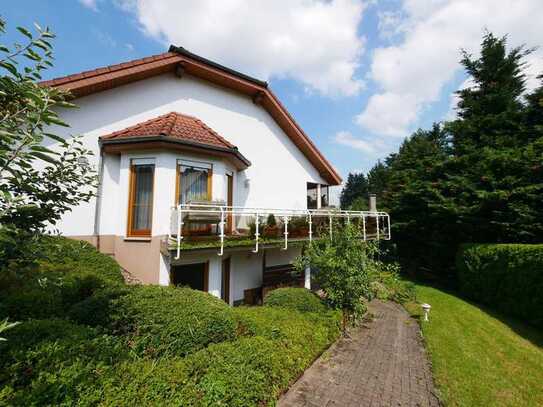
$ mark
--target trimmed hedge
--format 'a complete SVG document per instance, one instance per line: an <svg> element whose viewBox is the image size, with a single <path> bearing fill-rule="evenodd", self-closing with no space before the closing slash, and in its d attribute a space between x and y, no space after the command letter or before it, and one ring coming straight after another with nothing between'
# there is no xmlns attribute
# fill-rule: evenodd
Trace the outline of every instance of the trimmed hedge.
<svg viewBox="0 0 543 407"><path fill-rule="evenodd" d="M276 289L268 293L264 299L264 305L269 306L283 307L296 310L302 312L314 312L318 313L325 312L329 309L318 296L306 288L287 287Z"/></svg>
<svg viewBox="0 0 543 407"><path fill-rule="evenodd" d="M105 405L127 406L138 405L173 405L194 406L198 405L251 406L273 405L276 399L312 362L339 334L339 312L332 312L322 315L293 311L287 314L284 309L268 307L239 307L234 310L238 328L238 339L211 345L183 358L173 357L123 362L105 373L99 387L89 388L81 395L80 405L99 403Z"/></svg>
<svg viewBox="0 0 543 407"><path fill-rule="evenodd" d="M521 319L539 327L543 327L543 245L515 244L468 244L462 246L457 256L456 262L461 292L467 297L496 309L504 313Z"/></svg>
<svg viewBox="0 0 543 407"><path fill-rule="evenodd" d="M106 370L115 363L127 357L126 348L118 338L102 334L91 328L77 325L65 320L48 319L27 321L3 333L7 340L0 343L0 380L1 386L0 405L76 405L80 394L86 388L99 386L102 371Z"/></svg>
<svg viewBox="0 0 543 407"><path fill-rule="evenodd" d="M233 316L232 308L219 299L210 294L188 288L149 286L135 286L128 293L112 301L111 310L111 326L113 333L127 336L127 341L137 354L149 356L183 356L196 351L210 344L234 339L236 326Z"/></svg>
<svg viewBox="0 0 543 407"><path fill-rule="evenodd" d="M36 244L34 250L38 251L43 257L35 266L29 266L15 274L7 274L1 276L2 280L0 295L2 299L0 306L0 315L4 315L13 320L40 319L55 317L62 318L71 306L92 296L95 292L110 287L122 287L124 281L118 264L111 258L98 252L93 246L85 242L60 237L42 236Z"/></svg>

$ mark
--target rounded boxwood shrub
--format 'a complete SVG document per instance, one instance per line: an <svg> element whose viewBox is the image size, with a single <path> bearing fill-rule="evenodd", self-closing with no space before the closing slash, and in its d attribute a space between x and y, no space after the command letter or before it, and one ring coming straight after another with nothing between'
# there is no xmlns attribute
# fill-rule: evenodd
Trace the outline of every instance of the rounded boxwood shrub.
<svg viewBox="0 0 543 407"><path fill-rule="evenodd" d="M109 287L97 291L91 296L77 303L70 308L68 312L68 317L76 323L92 326L98 326L107 327L111 325L111 316L113 312L112 302L122 296L128 294L130 288L126 286L120 286L116 287Z"/></svg>
<svg viewBox="0 0 543 407"><path fill-rule="evenodd" d="M0 382L2 386L0 405L76 405L81 391L87 388L95 387L101 378L101 373L117 362L127 357L126 346L116 337L100 334L94 329L71 323L65 320L28 320L4 333L7 340L0 344Z"/></svg>
<svg viewBox="0 0 543 407"><path fill-rule="evenodd" d="M239 407L272 405L279 394L287 388L290 382L300 375L310 362L300 359L299 348L289 347L280 342L262 337L256 336L241 338L235 341L214 344L184 358L174 357L156 360L142 359L138 361L129 361L121 363L104 376L99 388L89 389L83 394L79 404L85 405L94 404L120 406L153 405L202 406L226 406Z"/></svg>
<svg viewBox="0 0 543 407"><path fill-rule="evenodd" d="M97 252L89 243L59 237L43 236L36 244L36 250L40 252L43 257L37 264L30 265L16 273L6 273L2 278L0 313L9 317L13 320L38 319L54 317L64 317L71 306L91 296L97 291L110 287L123 287L123 278L118 264L108 256Z"/></svg>
<svg viewBox="0 0 543 407"><path fill-rule="evenodd" d="M122 296L112 302L112 308L111 320L114 333L127 335L131 347L138 354L153 356L174 355L182 356L193 352L213 343L233 339L235 335L235 323L231 308L221 300L207 293L187 288L152 286L135 286L130 289L127 295Z"/></svg>
<svg viewBox="0 0 543 407"><path fill-rule="evenodd" d="M40 241L38 250L42 252L45 258L43 263L49 263L56 266L61 265L65 265L67 270L71 272L85 272L92 273L104 280L110 283L123 283L124 281L119 264L110 256L98 252L94 246L87 242L56 236L43 236Z"/></svg>
<svg viewBox="0 0 543 407"><path fill-rule="evenodd" d="M288 287L284 288L279 288L272 291L264 298L264 305L269 306L285 307L286 308L294 309L301 312L310 312L321 313L325 312L329 309L318 296L309 290L304 288Z"/></svg>

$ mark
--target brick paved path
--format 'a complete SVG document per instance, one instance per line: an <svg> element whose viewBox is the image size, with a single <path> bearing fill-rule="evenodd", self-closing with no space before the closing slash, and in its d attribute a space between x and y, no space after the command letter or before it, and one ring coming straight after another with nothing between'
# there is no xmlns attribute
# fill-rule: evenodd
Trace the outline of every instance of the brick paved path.
<svg viewBox="0 0 543 407"><path fill-rule="evenodd" d="M278 402L278 407L304 406L311 407L324 406L328 407L335 406L348 407L353 406L440 406L435 393L430 368L417 323L409 317L405 310L397 304L372 301L369 308L374 316L374 320L353 330L350 338L342 339L335 344L316 361Z"/></svg>

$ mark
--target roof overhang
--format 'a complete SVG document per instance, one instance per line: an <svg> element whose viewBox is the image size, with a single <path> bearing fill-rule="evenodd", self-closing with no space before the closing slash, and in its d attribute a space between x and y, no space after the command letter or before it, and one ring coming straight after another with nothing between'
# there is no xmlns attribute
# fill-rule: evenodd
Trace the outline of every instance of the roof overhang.
<svg viewBox="0 0 543 407"><path fill-rule="evenodd" d="M42 86L52 86L70 91L73 96L77 98L168 72L176 72L180 71L229 89L242 93L251 97L255 103L261 105L274 119L281 128L318 171L321 177L331 185L339 185L342 179L333 167L326 159L269 88L266 82L260 81L191 53L183 48L171 46L169 52L151 57L98 69L48 81L42 82Z"/></svg>
<svg viewBox="0 0 543 407"><path fill-rule="evenodd" d="M245 157L235 148L225 148L198 143L162 135L150 136L132 137L112 139L106 139L100 138L100 144L103 152L117 154L124 152L138 150L160 150L162 149L173 150L202 154L211 155L224 158L232 163L237 170L244 170L250 166L251 162Z"/></svg>

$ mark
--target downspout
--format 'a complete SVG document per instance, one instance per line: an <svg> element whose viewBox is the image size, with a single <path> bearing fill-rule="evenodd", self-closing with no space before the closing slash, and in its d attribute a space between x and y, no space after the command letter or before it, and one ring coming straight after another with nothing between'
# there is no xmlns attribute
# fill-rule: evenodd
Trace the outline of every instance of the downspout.
<svg viewBox="0 0 543 407"><path fill-rule="evenodd" d="M93 232L96 237L96 249L100 252L100 230L99 226L100 224L101 204L101 200L103 184L103 172L104 168L103 151L100 147L100 152L98 170L98 188L96 200L94 222L94 230Z"/></svg>

